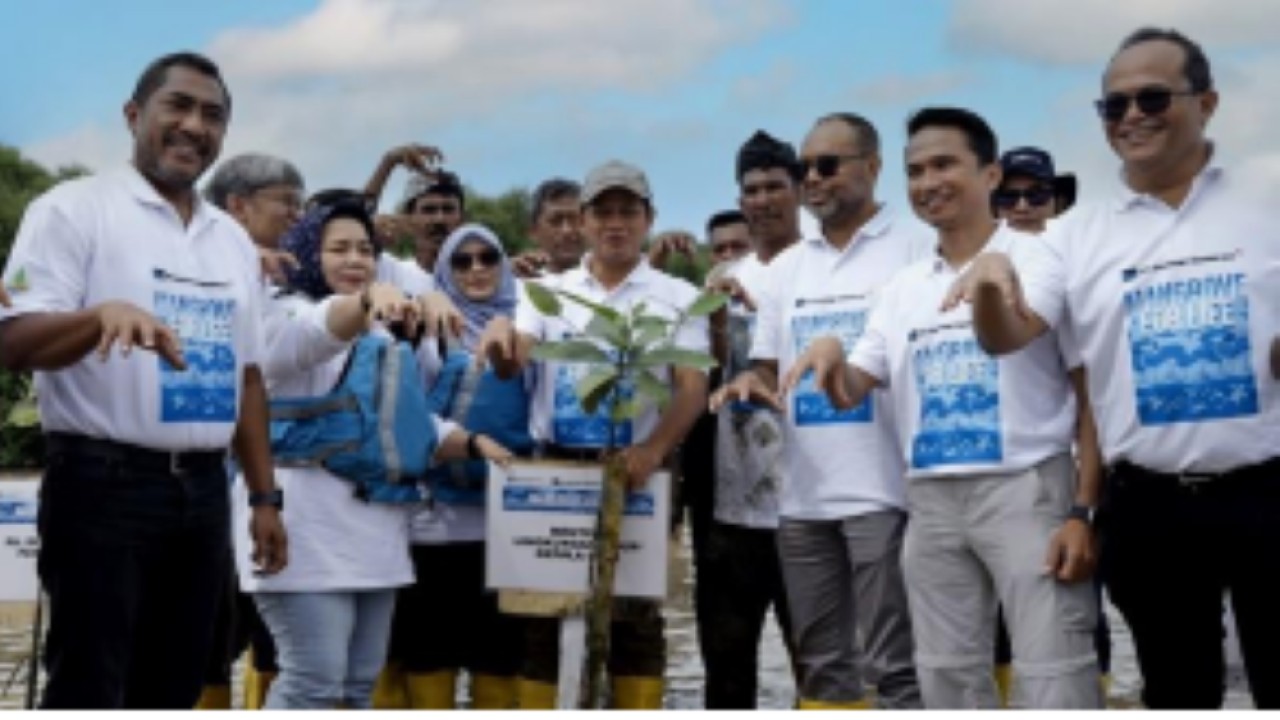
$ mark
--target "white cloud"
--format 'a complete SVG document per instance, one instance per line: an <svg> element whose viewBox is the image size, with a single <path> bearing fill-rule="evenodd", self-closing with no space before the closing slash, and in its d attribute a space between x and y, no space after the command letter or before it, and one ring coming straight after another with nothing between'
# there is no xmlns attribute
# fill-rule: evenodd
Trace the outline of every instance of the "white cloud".
<svg viewBox="0 0 1280 720"><path fill-rule="evenodd" d="M548 127L572 127L585 121L573 112L599 112L599 103L579 101L606 93L625 93L632 99L658 96L661 91L692 76L720 51L752 40L791 15L783 0L757 0L749 4L723 0L372 0L326 0L314 10L279 27L231 29L217 36L205 51L219 63L235 98L235 111L222 157L249 150L276 153L297 162L312 185L362 182L381 153L394 144L410 141L432 142L475 125L523 120L528 106L543 127L528 127L529 138L546 137ZM41 160L76 159L93 167L111 166L128 155L128 132L98 124L30 145L25 152ZM695 139L703 130L699 123L660 116L653 129L660 135Z"/></svg>
<svg viewBox="0 0 1280 720"><path fill-rule="evenodd" d="M1069 2L1010 2L1006 0L958 0L953 7L948 34L952 46L965 51L1011 55L1017 58L1051 64L1084 64L1100 68L1126 35L1141 26L1175 27L1203 45L1211 55L1216 50L1269 47L1280 41L1280 3L1270 0L1076 0Z"/></svg>
<svg viewBox="0 0 1280 720"><path fill-rule="evenodd" d="M916 106L922 102L951 92L971 84L974 78L970 72L963 70L946 70L922 75L911 75L889 74L858 87L853 91L852 99L861 104L897 109Z"/></svg>

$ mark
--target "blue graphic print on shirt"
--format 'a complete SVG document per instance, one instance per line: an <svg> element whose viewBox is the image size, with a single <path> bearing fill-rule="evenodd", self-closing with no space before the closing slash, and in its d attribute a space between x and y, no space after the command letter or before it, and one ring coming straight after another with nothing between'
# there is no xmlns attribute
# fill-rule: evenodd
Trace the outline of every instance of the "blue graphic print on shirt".
<svg viewBox="0 0 1280 720"><path fill-rule="evenodd" d="M864 331L868 313L865 309L855 310L843 310L828 313L796 316L792 318L792 336L796 357L800 356L814 340L826 336L834 336L839 338L846 353L850 351ZM815 384L811 371L803 377L794 391L794 417L796 426L808 426L832 424L869 423L873 420L873 406L870 398L848 411L838 411Z"/></svg>
<svg viewBox="0 0 1280 720"><path fill-rule="evenodd" d="M1229 418L1258 414L1259 408L1257 385L1252 364L1249 330L1249 303L1245 288L1245 275L1237 272L1221 272L1134 287L1125 292L1129 340L1139 423L1148 426ZM1141 276L1142 270L1125 270L1124 280L1130 283Z"/></svg>
<svg viewBox="0 0 1280 720"><path fill-rule="evenodd" d="M972 337L926 341L912 351L913 368L920 402L920 421L912 443L911 466L920 469L948 465L1002 462L1003 454L999 399L999 366L997 360L986 354ZM912 331L913 342L922 336L918 331Z"/></svg>
<svg viewBox="0 0 1280 720"><path fill-rule="evenodd" d="M237 398L236 356L233 343L233 324L235 301L229 298L205 298L161 290L154 293L155 316L179 336L187 370L176 370L159 357L161 401L160 422L172 423L235 422Z"/></svg>
<svg viewBox="0 0 1280 720"><path fill-rule="evenodd" d="M553 375L554 391L552 422L552 433L555 443L566 447L596 449L608 447L611 428L614 433L614 447L629 447L632 443L632 420L624 420L614 428L608 415L613 404L607 400L601 403L594 414L587 414L582 408L575 389L577 384L592 371L592 366L579 363L565 363L556 365ZM634 394L633 389L625 382L620 384L616 394L621 402L631 401Z"/></svg>

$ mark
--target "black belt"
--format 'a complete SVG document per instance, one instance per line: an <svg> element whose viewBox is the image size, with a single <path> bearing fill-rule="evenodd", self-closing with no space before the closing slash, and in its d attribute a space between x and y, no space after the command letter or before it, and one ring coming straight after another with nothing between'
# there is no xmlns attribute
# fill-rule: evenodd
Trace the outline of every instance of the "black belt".
<svg viewBox="0 0 1280 720"><path fill-rule="evenodd" d="M551 459L567 460L583 462L601 462L606 451L600 448L576 448L552 444L544 444L541 449L543 457Z"/></svg>
<svg viewBox="0 0 1280 720"><path fill-rule="evenodd" d="M46 454L51 457L62 455L102 460L141 470L179 475L187 472L224 468L227 455L224 450L160 451L114 441L92 438L71 433L51 432L44 435Z"/></svg>
<svg viewBox="0 0 1280 720"><path fill-rule="evenodd" d="M1121 477L1138 479L1143 482L1150 482L1187 487L1205 487L1232 483L1244 480L1265 479L1271 481L1280 482L1280 456L1260 463L1235 468L1227 471L1214 473L1195 472L1169 473L1157 471L1125 461L1116 462L1111 471Z"/></svg>

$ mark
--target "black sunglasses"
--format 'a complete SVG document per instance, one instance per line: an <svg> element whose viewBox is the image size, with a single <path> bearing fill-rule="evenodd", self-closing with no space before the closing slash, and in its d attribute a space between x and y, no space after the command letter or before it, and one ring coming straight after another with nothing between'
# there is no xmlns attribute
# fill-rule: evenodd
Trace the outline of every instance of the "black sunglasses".
<svg viewBox="0 0 1280 720"><path fill-rule="evenodd" d="M1160 114L1168 110L1175 96L1194 96L1201 93L1193 91L1175 91L1168 88L1153 87L1142 89L1131 95L1123 93L1110 93L1100 100L1094 102L1100 117L1109 122L1117 122L1123 119L1128 112L1131 103L1136 103L1138 109L1143 115L1152 116Z"/></svg>
<svg viewBox="0 0 1280 720"><path fill-rule="evenodd" d="M1024 198L1030 207L1041 207L1054 200L1054 193L1052 188L1040 187L1034 187L1023 190L1003 189L996 191L993 198L996 206L1003 209L1011 209L1016 207Z"/></svg>
<svg viewBox="0 0 1280 720"><path fill-rule="evenodd" d="M450 266L455 271L462 272L469 271L477 264L482 268L490 268L495 266L501 261L501 254L493 249L488 249L475 253L456 253L450 257Z"/></svg>
<svg viewBox="0 0 1280 720"><path fill-rule="evenodd" d="M799 158L797 165L802 179L808 176L811 169L816 170L818 176L825 179L836 175L843 160L862 159L866 154L823 154L810 158Z"/></svg>

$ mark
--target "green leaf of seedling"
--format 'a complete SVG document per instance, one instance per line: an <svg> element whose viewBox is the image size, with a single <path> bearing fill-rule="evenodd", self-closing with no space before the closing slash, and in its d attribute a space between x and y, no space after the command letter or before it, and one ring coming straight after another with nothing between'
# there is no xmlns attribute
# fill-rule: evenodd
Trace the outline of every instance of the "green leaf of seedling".
<svg viewBox="0 0 1280 720"><path fill-rule="evenodd" d="M708 316L723 307L728 303L729 299L727 295L715 292L708 291L704 291L689 307L686 311L686 315L690 317L697 317Z"/></svg>
<svg viewBox="0 0 1280 720"><path fill-rule="evenodd" d="M669 387L646 369L637 373L636 378L636 389L640 396L660 409L665 407L669 402L671 397L671 391Z"/></svg>
<svg viewBox="0 0 1280 720"><path fill-rule="evenodd" d="M525 291L535 308L544 315L558 317L562 311L562 305L554 293L537 282L524 282Z"/></svg>
<svg viewBox="0 0 1280 720"><path fill-rule="evenodd" d="M617 423L634 419L640 415L645 406L637 399L629 399L621 401L615 403L611 409L610 418L612 422Z"/></svg>
<svg viewBox="0 0 1280 720"><path fill-rule="evenodd" d="M593 343L585 341L571 340L559 342L545 342L538 345L533 349L531 354L534 359L542 361L550 361L601 364L611 363L609 356Z"/></svg>
<svg viewBox="0 0 1280 720"><path fill-rule="evenodd" d="M563 297L591 310L597 316L604 316L616 323L620 323L623 318L622 314L615 309L593 302L573 293L565 291L557 291Z"/></svg>
<svg viewBox="0 0 1280 720"><path fill-rule="evenodd" d="M666 337L672 324L664 319L652 316L646 316L637 319L634 326L637 332L635 344L637 348L644 349Z"/></svg>
<svg viewBox="0 0 1280 720"><path fill-rule="evenodd" d="M580 380L575 387L575 391L584 411L589 414L594 414L602 401L613 389L618 383L618 372L612 367L602 367L594 370Z"/></svg>
<svg viewBox="0 0 1280 720"><path fill-rule="evenodd" d="M709 370L717 366L718 362L709 354L678 348L668 344L647 352L637 359L636 368L652 368L667 365L704 370Z"/></svg>
<svg viewBox="0 0 1280 720"><path fill-rule="evenodd" d="M622 317L611 318L601 314L595 314L584 329L586 335L602 339L619 350L626 349L629 338L625 325L625 321Z"/></svg>

